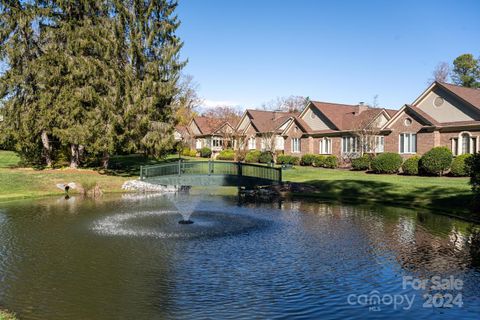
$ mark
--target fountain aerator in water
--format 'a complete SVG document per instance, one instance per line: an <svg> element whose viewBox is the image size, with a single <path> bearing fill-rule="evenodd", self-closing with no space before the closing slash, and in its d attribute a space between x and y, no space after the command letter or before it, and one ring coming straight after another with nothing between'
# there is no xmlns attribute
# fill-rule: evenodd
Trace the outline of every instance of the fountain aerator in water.
<svg viewBox="0 0 480 320"><path fill-rule="evenodd" d="M188 219L189 220L182 220L178 221L179 224L186 225L195 223L193 221Z"/></svg>

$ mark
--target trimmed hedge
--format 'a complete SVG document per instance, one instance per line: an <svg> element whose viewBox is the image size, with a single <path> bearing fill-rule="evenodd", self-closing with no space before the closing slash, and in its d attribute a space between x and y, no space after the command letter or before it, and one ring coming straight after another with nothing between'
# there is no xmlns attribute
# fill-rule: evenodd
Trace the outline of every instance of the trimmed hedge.
<svg viewBox="0 0 480 320"><path fill-rule="evenodd" d="M280 164L285 164L296 165L298 164L300 160L298 157L289 155L278 155L277 158L277 163Z"/></svg>
<svg viewBox="0 0 480 320"><path fill-rule="evenodd" d="M210 158L212 153L212 150L211 149L207 147L204 147L200 149L200 156L203 158Z"/></svg>
<svg viewBox="0 0 480 320"><path fill-rule="evenodd" d="M453 176L461 177L470 175L469 174L469 159L473 156L470 154L464 154L458 156L454 158L453 162L452 162L450 174Z"/></svg>
<svg viewBox="0 0 480 320"><path fill-rule="evenodd" d="M315 155L314 159L313 166L318 167L324 167L326 158L326 156L322 155Z"/></svg>
<svg viewBox="0 0 480 320"><path fill-rule="evenodd" d="M379 173L392 174L398 172L402 164L403 160L399 154L395 153L391 153L387 152L388 153L383 153L374 158L371 163L371 167L374 173Z"/></svg>
<svg viewBox="0 0 480 320"><path fill-rule="evenodd" d="M370 169L372 158L373 157L367 154L364 154L363 156L356 158L352 159L351 161L352 169L356 171L365 171Z"/></svg>
<svg viewBox="0 0 480 320"><path fill-rule="evenodd" d="M263 152L261 152L261 153L258 160L259 163L272 163L273 161L273 157L271 153L272 152L265 151Z"/></svg>
<svg viewBox="0 0 480 320"><path fill-rule="evenodd" d="M414 156L405 160L402 166L402 173L406 175L418 175L419 171L419 165L420 157L418 156Z"/></svg>
<svg viewBox="0 0 480 320"><path fill-rule="evenodd" d="M337 157L333 155L332 155L325 157L324 164L323 162L323 167L328 168L329 168L333 169L338 168L339 162Z"/></svg>
<svg viewBox="0 0 480 320"><path fill-rule="evenodd" d="M302 166L311 166L313 165L315 161L316 155L312 154L306 154L301 157L301 162L300 162Z"/></svg>
<svg viewBox="0 0 480 320"><path fill-rule="evenodd" d="M445 173L450 167L452 163L453 156L450 150L446 147L434 147L429 151L422 156L419 163L420 172L429 175L441 175Z"/></svg>
<svg viewBox="0 0 480 320"><path fill-rule="evenodd" d="M250 163L258 163L261 155L261 151L256 150L252 150L248 152L245 157L245 162Z"/></svg>
<svg viewBox="0 0 480 320"><path fill-rule="evenodd" d="M217 157L218 160L234 160L235 156L234 150L230 149L225 149L227 150L222 150Z"/></svg>

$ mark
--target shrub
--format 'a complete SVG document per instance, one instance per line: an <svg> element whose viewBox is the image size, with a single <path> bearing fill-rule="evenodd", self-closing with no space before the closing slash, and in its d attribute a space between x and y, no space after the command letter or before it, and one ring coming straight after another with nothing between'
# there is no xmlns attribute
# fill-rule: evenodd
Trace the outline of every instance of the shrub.
<svg viewBox="0 0 480 320"><path fill-rule="evenodd" d="M250 163L258 163L261 153L260 151L256 150L252 150L248 152L245 157L245 162Z"/></svg>
<svg viewBox="0 0 480 320"><path fill-rule="evenodd" d="M420 157L418 156L414 156L412 157L407 159L402 165L402 170L403 174L408 175L417 175L419 172L419 165Z"/></svg>
<svg viewBox="0 0 480 320"><path fill-rule="evenodd" d="M277 163L280 164L286 164L297 165L299 162L299 158L295 156L287 155L279 155L277 158Z"/></svg>
<svg viewBox="0 0 480 320"><path fill-rule="evenodd" d="M324 155L315 155L314 159L313 166L318 167L324 167L326 158Z"/></svg>
<svg viewBox="0 0 480 320"><path fill-rule="evenodd" d="M273 157L271 153L272 152L265 151L263 152L261 152L261 153L258 160L259 163L272 163L273 161Z"/></svg>
<svg viewBox="0 0 480 320"><path fill-rule="evenodd" d="M301 161L300 162L302 166L312 166L314 163L316 155L312 154L306 154L301 157Z"/></svg>
<svg viewBox="0 0 480 320"><path fill-rule="evenodd" d="M323 167L327 168L331 168L333 169L338 167L338 159L336 156L332 155L325 157L324 164L323 162Z"/></svg>
<svg viewBox="0 0 480 320"><path fill-rule="evenodd" d="M367 154L364 154L363 156L356 158L352 159L351 164L352 165L352 169L358 171L365 171L370 169L371 162L373 157Z"/></svg>
<svg viewBox="0 0 480 320"><path fill-rule="evenodd" d="M397 173L401 166L403 161L402 157L396 153L392 153L386 152L388 153L383 153L379 155L372 160L371 165L372 170L376 173L383 173L390 174Z"/></svg>
<svg viewBox="0 0 480 320"><path fill-rule="evenodd" d="M184 156L195 157L196 155L196 150L191 149L187 148L185 148L181 151L181 155Z"/></svg>
<svg viewBox="0 0 480 320"><path fill-rule="evenodd" d="M473 156L470 154L464 154L456 157L455 158L452 163L451 168L451 172L450 170L451 175L460 177L461 176L468 176L469 174L469 168L468 166L469 160L467 160Z"/></svg>
<svg viewBox="0 0 480 320"><path fill-rule="evenodd" d="M419 163L419 167L421 172L428 175L441 175L450 168L453 159L453 155L449 149L445 147L437 147L433 148L422 156Z"/></svg>
<svg viewBox="0 0 480 320"><path fill-rule="evenodd" d="M227 150L222 150L217 157L218 160L234 160L235 156L234 150L230 149L225 149Z"/></svg>
<svg viewBox="0 0 480 320"><path fill-rule="evenodd" d="M469 172L470 178L470 185L472 186L472 190L477 196L480 195L480 153L476 153L470 157L466 159L466 164Z"/></svg>
<svg viewBox="0 0 480 320"><path fill-rule="evenodd" d="M207 147L204 147L200 149L200 156L203 158L210 158L212 153L211 149Z"/></svg>

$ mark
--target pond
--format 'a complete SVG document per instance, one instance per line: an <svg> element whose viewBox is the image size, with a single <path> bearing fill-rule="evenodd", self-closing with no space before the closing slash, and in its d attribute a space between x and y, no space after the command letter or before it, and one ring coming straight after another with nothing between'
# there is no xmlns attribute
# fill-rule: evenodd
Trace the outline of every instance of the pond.
<svg viewBox="0 0 480 320"><path fill-rule="evenodd" d="M374 319L480 318L480 259L477 247L472 245L472 233L477 226L436 214L389 207L351 206L304 200L262 203L239 203L238 197L202 196L191 195L181 202L170 196L145 196L128 194L120 196L107 196L95 201L91 200L54 198L0 204L0 307L14 311L22 319L248 319L254 318L289 319L369 318ZM187 225L177 224L182 219L174 203L182 210L194 210L190 218L195 223Z"/></svg>

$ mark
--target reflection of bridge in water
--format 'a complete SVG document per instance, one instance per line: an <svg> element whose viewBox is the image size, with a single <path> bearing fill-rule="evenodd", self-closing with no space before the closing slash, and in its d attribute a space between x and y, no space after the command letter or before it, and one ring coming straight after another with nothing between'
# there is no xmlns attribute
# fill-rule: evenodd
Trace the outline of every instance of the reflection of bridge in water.
<svg viewBox="0 0 480 320"><path fill-rule="evenodd" d="M282 169L264 165L222 161L188 161L181 160L174 162L168 162L156 165L144 166L140 167L140 179L147 182L164 185L189 186L248 186L280 184L282 181Z"/></svg>

